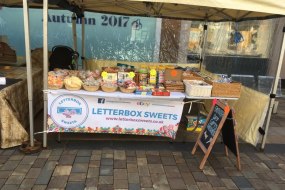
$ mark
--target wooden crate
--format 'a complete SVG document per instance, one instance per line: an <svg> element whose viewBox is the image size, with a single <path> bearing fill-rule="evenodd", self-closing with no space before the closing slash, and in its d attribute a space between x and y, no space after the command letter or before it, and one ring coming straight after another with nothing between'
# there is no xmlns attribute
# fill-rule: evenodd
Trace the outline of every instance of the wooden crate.
<svg viewBox="0 0 285 190"><path fill-rule="evenodd" d="M203 80L203 77L196 73L192 71L184 71L182 75L182 79L185 80Z"/></svg>
<svg viewBox="0 0 285 190"><path fill-rule="evenodd" d="M208 83L212 85L212 91L211 96L216 97L234 97L238 98L240 97L241 89L241 83L237 82L225 83L221 83L210 81L205 81Z"/></svg>

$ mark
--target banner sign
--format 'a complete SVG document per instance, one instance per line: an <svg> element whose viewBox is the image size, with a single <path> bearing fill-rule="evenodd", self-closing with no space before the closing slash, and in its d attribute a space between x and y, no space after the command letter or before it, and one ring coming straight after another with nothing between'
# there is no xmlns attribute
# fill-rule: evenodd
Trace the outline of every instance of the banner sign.
<svg viewBox="0 0 285 190"><path fill-rule="evenodd" d="M181 117L183 108L183 101L153 100L137 100L127 99L105 98L85 95L63 94L56 94L48 93L48 132L75 132L98 133L130 134L143 135L162 136L171 138L175 138Z"/></svg>

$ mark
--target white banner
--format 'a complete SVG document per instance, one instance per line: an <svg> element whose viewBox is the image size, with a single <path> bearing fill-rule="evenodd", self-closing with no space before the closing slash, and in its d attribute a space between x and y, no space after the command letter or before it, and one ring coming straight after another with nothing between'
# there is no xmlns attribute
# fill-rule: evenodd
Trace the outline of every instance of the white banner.
<svg viewBox="0 0 285 190"><path fill-rule="evenodd" d="M76 132L99 133L133 134L144 135L167 136L165 137L175 138L181 117L184 103L181 101L155 100L142 100L122 99L106 97L105 98L79 94L56 94L48 93L48 132Z"/></svg>

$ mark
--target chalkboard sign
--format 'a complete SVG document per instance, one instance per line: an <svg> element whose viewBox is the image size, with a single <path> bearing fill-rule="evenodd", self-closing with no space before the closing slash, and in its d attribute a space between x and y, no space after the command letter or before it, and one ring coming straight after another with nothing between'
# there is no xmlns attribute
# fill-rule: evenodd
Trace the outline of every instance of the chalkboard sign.
<svg viewBox="0 0 285 190"><path fill-rule="evenodd" d="M200 140L203 146L204 146L207 150L209 146L215 135L221 121L224 116L224 109L220 107L220 106L216 104L215 106L214 104L214 108L211 115L210 115L209 119L206 123L205 128L201 137Z"/></svg>
<svg viewBox="0 0 285 190"><path fill-rule="evenodd" d="M231 151L237 158L237 167L240 171L241 169L240 158L239 153L238 142L238 138L235 132L235 128L236 122L234 116L234 111L231 109L222 128L222 132L223 142L225 145L226 154L228 157L228 152L227 148L231 150Z"/></svg>
<svg viewBox="0 0 285 190"><path fill-rule="evenodd" d="M202 149L205 154L205 155L200 165L200 169L204 169L203 168L207 159L216 140L222 128L230 110L229 106L224 104L220 101L216 101L214 105L212 106L211 110L208 115L207 119L200 134L199 135L194 147L192 151L192 154L194 154L198 146Z"/></svg>

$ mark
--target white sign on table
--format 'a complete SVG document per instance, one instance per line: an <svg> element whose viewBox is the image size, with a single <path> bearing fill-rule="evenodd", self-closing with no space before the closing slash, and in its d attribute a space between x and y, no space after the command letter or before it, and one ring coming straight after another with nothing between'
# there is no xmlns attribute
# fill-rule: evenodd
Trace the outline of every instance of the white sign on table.
<svg viewBox="0 0 285 190"><path fill-rule="evenodd" d="M152 100L139 100L104 97L99 97L81 94L58 94L48 93L48 132L75 132L98 133L132 134L143 135L163 136L171 138L175 138L181 117L183 108L183 101Z"/></svg>

